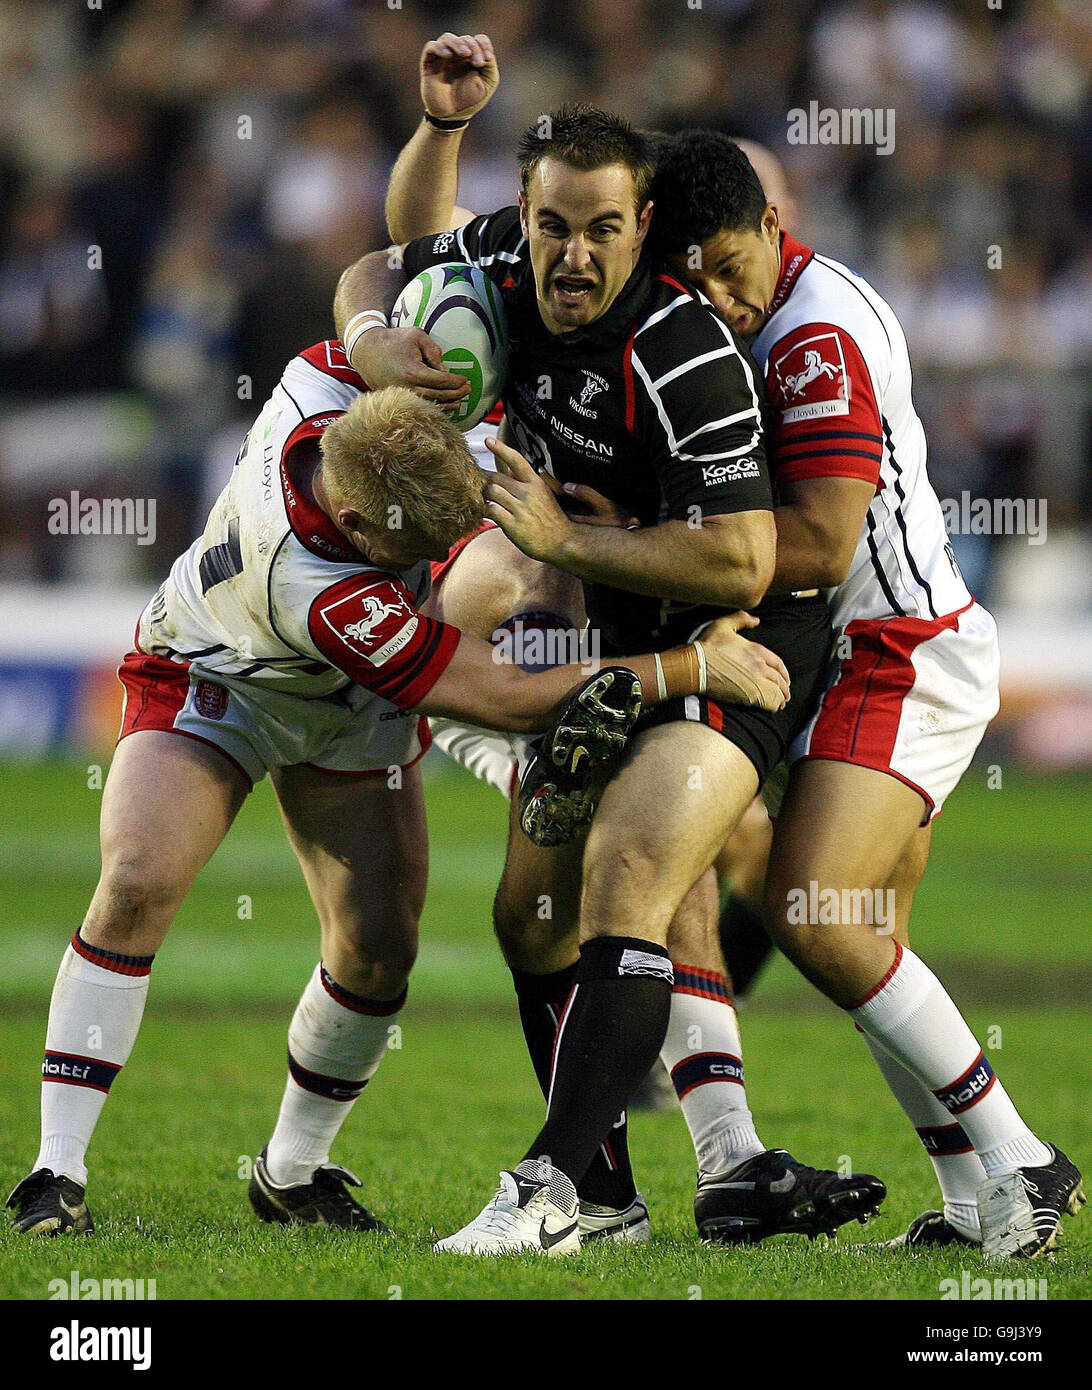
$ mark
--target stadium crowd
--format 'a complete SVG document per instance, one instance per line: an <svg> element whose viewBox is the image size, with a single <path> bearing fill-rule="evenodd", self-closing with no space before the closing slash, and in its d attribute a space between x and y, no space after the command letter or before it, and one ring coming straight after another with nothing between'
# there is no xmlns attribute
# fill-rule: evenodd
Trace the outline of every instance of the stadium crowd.
<svg viewBox="0 0 1092 1390"><path fill-rule="evenodd" d="M424 0L107 0L99 8L52 0L0 0L0 385L0 578L147 579L186 545L230 466L247 422L299 347L332 334L330 299L340 269L385 239L383 200L389 163L420 117L413 73L422 40L448 26L489 32L501 56L504 82L466 145L461 203L491 209L515 196L514 133L539 112L576 97L614 108L644 127L674 130L701 123L764 142L784 161L801 210L793 232L859 268L891 302L907 331L939 496L1048 498L1053 562L1041 568L1034 601L1092 605L1089 525L1092 496L1092 240L1092 15L1079 0L791 0L523 0L454 5ZM45 501L73 487L88 495L157 496L160 518L155 546L103 546L47 533ZM894 110L892 152L861 144L789 144L789 110L817 107ZM985 599L1010 598L996 555L1009 542L961 536L957 547L972 587Z"/></svg>

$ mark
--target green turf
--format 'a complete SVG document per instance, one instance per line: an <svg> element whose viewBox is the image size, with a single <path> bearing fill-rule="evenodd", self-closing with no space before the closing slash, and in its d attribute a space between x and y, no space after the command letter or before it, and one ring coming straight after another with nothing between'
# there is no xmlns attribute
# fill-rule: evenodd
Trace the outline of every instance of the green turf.
<svg viewBox="0 0 1092 1390"><path fill-rule="evenodd" d="M522 1047L510 987L488 934L488 906L500 863L503 809L497 798L460 775L435 778L429 789L433 869L420 964L403 1021L402 1048L393 1052L347 1123L334 1155L366 1178L366 1198L398 1231L397 1239L356 1238L333 1232L271 1230L252 1220L240 1171L267 1136L280 1101L286 1021L316 955L313 917L266 787L252 797L231 836L202 877L157 961L148 1013L135 1055L114 1088L92 1151L91 1203L100 1229L93 1240L26 1242L0 1230L0 1298L47 1298L54 1277L155 1278L158 1298L810 1298L940 1298L942 1279L984 1273L979 1259L964 1252L914 1257L848 1251L853 1239L891 1236L936 1198L930 1168L846 1019L778 963L743 1016L749 1087L763 1137L818 1165L843 1161L885 1177L891 1193L881 1218L830 1243L780 1239L751 1250L711 1251L697 1245L690 1218L694 1159L680 1116L634 1116L632 1146L654 1221L655 1241L645 1249L591 1247L574 1260L463 1261L430 1254L432 1232L446 1234L475 1213L537 1126L541 1109ZM1006 781L1003 790L988 791L984 774L971 774L938 825L933 864L919 897L915 932L920 951L954 981L978 1034L1001 1044L989 1053L1031 1122L1087 1166L1092 1154L1092 1067L1083 1040L1092 1016L1088 855L1092 802L1086 781ZM0 827L4 1009L0 1018L0 1176L12 1182L24 1173L37 1145L37 1083L46 1004L58 957L94 886L97 794L87 789L85 767L5 767ZM1092 1295L1092 1218L1075 1222L1057 1259L1004 1272L1045 1278L1052 1300ZM251 897L252 917L238 919L239 895Z"/></svg>

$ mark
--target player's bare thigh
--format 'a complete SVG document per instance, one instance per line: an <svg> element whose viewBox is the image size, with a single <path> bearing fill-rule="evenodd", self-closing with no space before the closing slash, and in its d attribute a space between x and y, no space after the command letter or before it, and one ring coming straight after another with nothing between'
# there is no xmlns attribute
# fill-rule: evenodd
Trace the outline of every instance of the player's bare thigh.
<svg viewBox="0 0 1092 1390"><path fill-rule="evenodd" d="M671 919L686 895L710 865L756 793L759 779L752 763L734 744L702 724L679 721L649 729L634 740L624 763L605 788L585 849L581 914L581 938L605 934L635 936L665 944Z"/></svg>
<svg viewBox="0 0 1092 1390"><path fill-rule="evenodd" d="M288 838L299 860L320 921L323 962L340 985L367 998L392 999L403 990L416 955L418 924L425 898L428 866L427 827L419 768L404 769L399 788L390 787L385 776L361 778L342 776L301 765L276 770L272 776Z"/></svg>
<svg viewBox="0 0 1092 1390"><path fill-rule="evenodd" d="M226 756L208 745L175 733L148 730L132 733L117 745L103 793L100 821L101 876L81 930L88 943L133 956L156 953L196 876L221 842L251 787L247 779Z"/></svg>
<svg viewBox="0 0 1092 1390"><path fill-rule="evenodd" d="M847 1008L865 995L885 973L891 962L891 939L897 927L899 884L896 876L893 903L886 890L906 854L921 844L915 840L925 809L921 795L889 774L841 762L809 759L794 766L776 824L766 884L765 913L767 928L777 944L805 975L837 1003ZM915 860L907 859L902 885L909 896L916 884L912 871L925 868L919 850ZM862 920L865 899L849 896L862 890L868 895L873 921ZM820 912L811 909L823 903L830 905ZM908 920L909 904L902 915Z"/></svg>
<svg viewBox="0 0 1092 1390"><path fill-rule="evenodd" d="M487 640L509 616L533 610L556 614L577 629L585 622L581 583L566 573L527 557L512 544L499 529L489 529L477 536L462 550L423 608L427 614Z"/></svg>

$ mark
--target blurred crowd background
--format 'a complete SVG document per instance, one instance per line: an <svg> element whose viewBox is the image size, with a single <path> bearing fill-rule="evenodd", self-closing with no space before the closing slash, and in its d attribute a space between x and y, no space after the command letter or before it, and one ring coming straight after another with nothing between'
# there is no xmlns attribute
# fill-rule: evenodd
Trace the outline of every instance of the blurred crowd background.
<svg viewBox="0 0 1092 1390"><path fill-rule="evenodd" d="M971 582L985 600L1072 612L1092 608L1092 558L1088 529L1092 475L1092 7L1084 0L491 0L471 5L401 0L0 0L0 580L141 581L160 575L202 521L251 418L295 350L332 333L330 302L339 270L386 239L382 208L388 167L420 117L416 67L422 42L448 28L490 33L499 53L502 89L468 135L460 202L484 211L514 198L514 136L525 123L569 97L615 107L643 127L672 130L701 123L764 142L785 162L796 201L792 231L867 275L892 302L908 332L937 491L943 496L1047 498L1050 540L959 538ZM85 496L157 497L156 545L47 533L46 502L73 487ZM868 146L788 145L787 111L817 101L821 107L892 107L896 116L894 152L885 158Z"/></svg>

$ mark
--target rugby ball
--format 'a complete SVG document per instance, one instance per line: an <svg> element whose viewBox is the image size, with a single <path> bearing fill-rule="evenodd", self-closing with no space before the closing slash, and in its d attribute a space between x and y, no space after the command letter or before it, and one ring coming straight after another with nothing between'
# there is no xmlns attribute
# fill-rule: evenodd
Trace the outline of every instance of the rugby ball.
<svg viewBox="0 0 1092 1390"><path fill-rule="evenodd" d="M463 263L444 263L427 268L408 282L399 296L389 319L393 327L417 326L439 345L446 370L467 377L472 388L451 417L464 433L475 427L491 410L502 393L507 372L508 356L505 316L499 288L480 269Z"/></svg>

